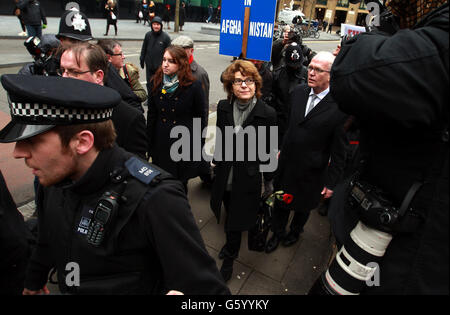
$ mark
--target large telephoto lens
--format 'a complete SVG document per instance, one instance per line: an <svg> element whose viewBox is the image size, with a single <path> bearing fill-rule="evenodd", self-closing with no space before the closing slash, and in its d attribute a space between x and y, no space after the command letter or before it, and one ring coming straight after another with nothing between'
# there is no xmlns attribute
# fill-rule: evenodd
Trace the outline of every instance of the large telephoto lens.
<svg viewBox="0 0 450 315"><path fill-rule="evenodd" d="M327 271L325 271L315 283L309 292L310 295L356 295L360 293L366 284L373 276L376 271L379 262L384 255L386 249L392 239L392 235L369 227L359 221L356 226L352 231L349 238L339 251Z"/></svg>

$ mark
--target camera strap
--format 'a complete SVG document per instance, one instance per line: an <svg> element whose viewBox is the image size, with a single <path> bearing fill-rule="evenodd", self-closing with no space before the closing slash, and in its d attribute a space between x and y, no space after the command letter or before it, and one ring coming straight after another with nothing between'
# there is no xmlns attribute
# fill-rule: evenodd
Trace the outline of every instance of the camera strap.
<svg viewBox="0 0 450 315"><path fill-rule="evenodd" d="M434 161L430 165L425 172L424 181L420 182L418 181L414 182L408 191L400 207L399 213L402 218L406 212L415 195L425 183L430 183L432 178L433 170L441 169L444 162L447 157L448 151L448 127L445 127L441 133L441 142L437 151L436 157Z"/></svg>
<svg viewBox="0 0 450 315"><path fill-rule="evenodd" d="M421 182L415 181L408 191L400 207L399 212L400 217L403 217L408 209L409 206L413 199L415 195L422 186L423 184L423 182Z"/></svg>

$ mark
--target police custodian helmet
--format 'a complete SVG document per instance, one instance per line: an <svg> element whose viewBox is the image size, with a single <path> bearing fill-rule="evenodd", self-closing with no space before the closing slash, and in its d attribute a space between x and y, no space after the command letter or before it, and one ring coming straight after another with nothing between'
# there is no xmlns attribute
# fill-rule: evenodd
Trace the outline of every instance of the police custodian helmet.
<svg viewBox="0 0 450 315"><path fill-rule="evenodd" d="M107 87L77 79L48 76L33 76L13 74L6 74L1 77L1 83L8 94L8 99L12 121L0 131L0 143L13 142L26 139L45 132L58 125L68 125L101 122L111 118L114 107L120 103L121 99L119 93L112 89Z"/></svg>
<svg viewBox="0 0 450 315"><path fill-rule="evenodd" d="M60 19L59 30L58 34L56 36L57 38L64 37L70 38L81 41L87 41L93 39L91 31L90 24L85 14L80 11L76 9L72 9L64 12Z"/></svg>

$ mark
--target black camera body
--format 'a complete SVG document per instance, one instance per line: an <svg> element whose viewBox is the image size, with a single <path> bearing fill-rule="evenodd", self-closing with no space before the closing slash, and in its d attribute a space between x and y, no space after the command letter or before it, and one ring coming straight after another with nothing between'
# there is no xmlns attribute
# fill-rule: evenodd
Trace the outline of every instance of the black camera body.
<svg viewBox="0 0 450 315"><path fill-rule="evenodd" d="M348 199L348 203L352 206L353 209L357 210L361 221L372 228L389 233L393 233L400 218L399 209L392 204L389 200L389 196L380 189L364 181L353 181L349 184L352 186Z"/></svg>
<svg viewBox="0 0 450 315"><path fill-rule="evenodd" d="M29 37L24 43L24 45L34 60L32 74L35 75L56 76L59 68L59 60L51 54L51 50L59 46L59 41L51 35L47 34L48 36L44 35L42 40L35 36Z"/></svg>

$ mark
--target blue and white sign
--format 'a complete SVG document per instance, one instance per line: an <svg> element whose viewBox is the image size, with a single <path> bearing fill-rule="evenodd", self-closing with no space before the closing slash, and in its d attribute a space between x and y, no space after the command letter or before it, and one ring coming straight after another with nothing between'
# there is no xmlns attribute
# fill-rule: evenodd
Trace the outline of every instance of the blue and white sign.
<svg viewBox="0 0 450 315"><path fill-rule="evenodd" d="M270 61L271 57L272 42L273 36L276 5L276 0L227 0L222 2L222 7L220 31L220 46L219 53L223 55L235 56L238 57L242 51L242 44L244 36L244 24L245 8L250 6L250 20L248 30L248 37L246 57L249 59L253 59L266 61Z"/></svg>

